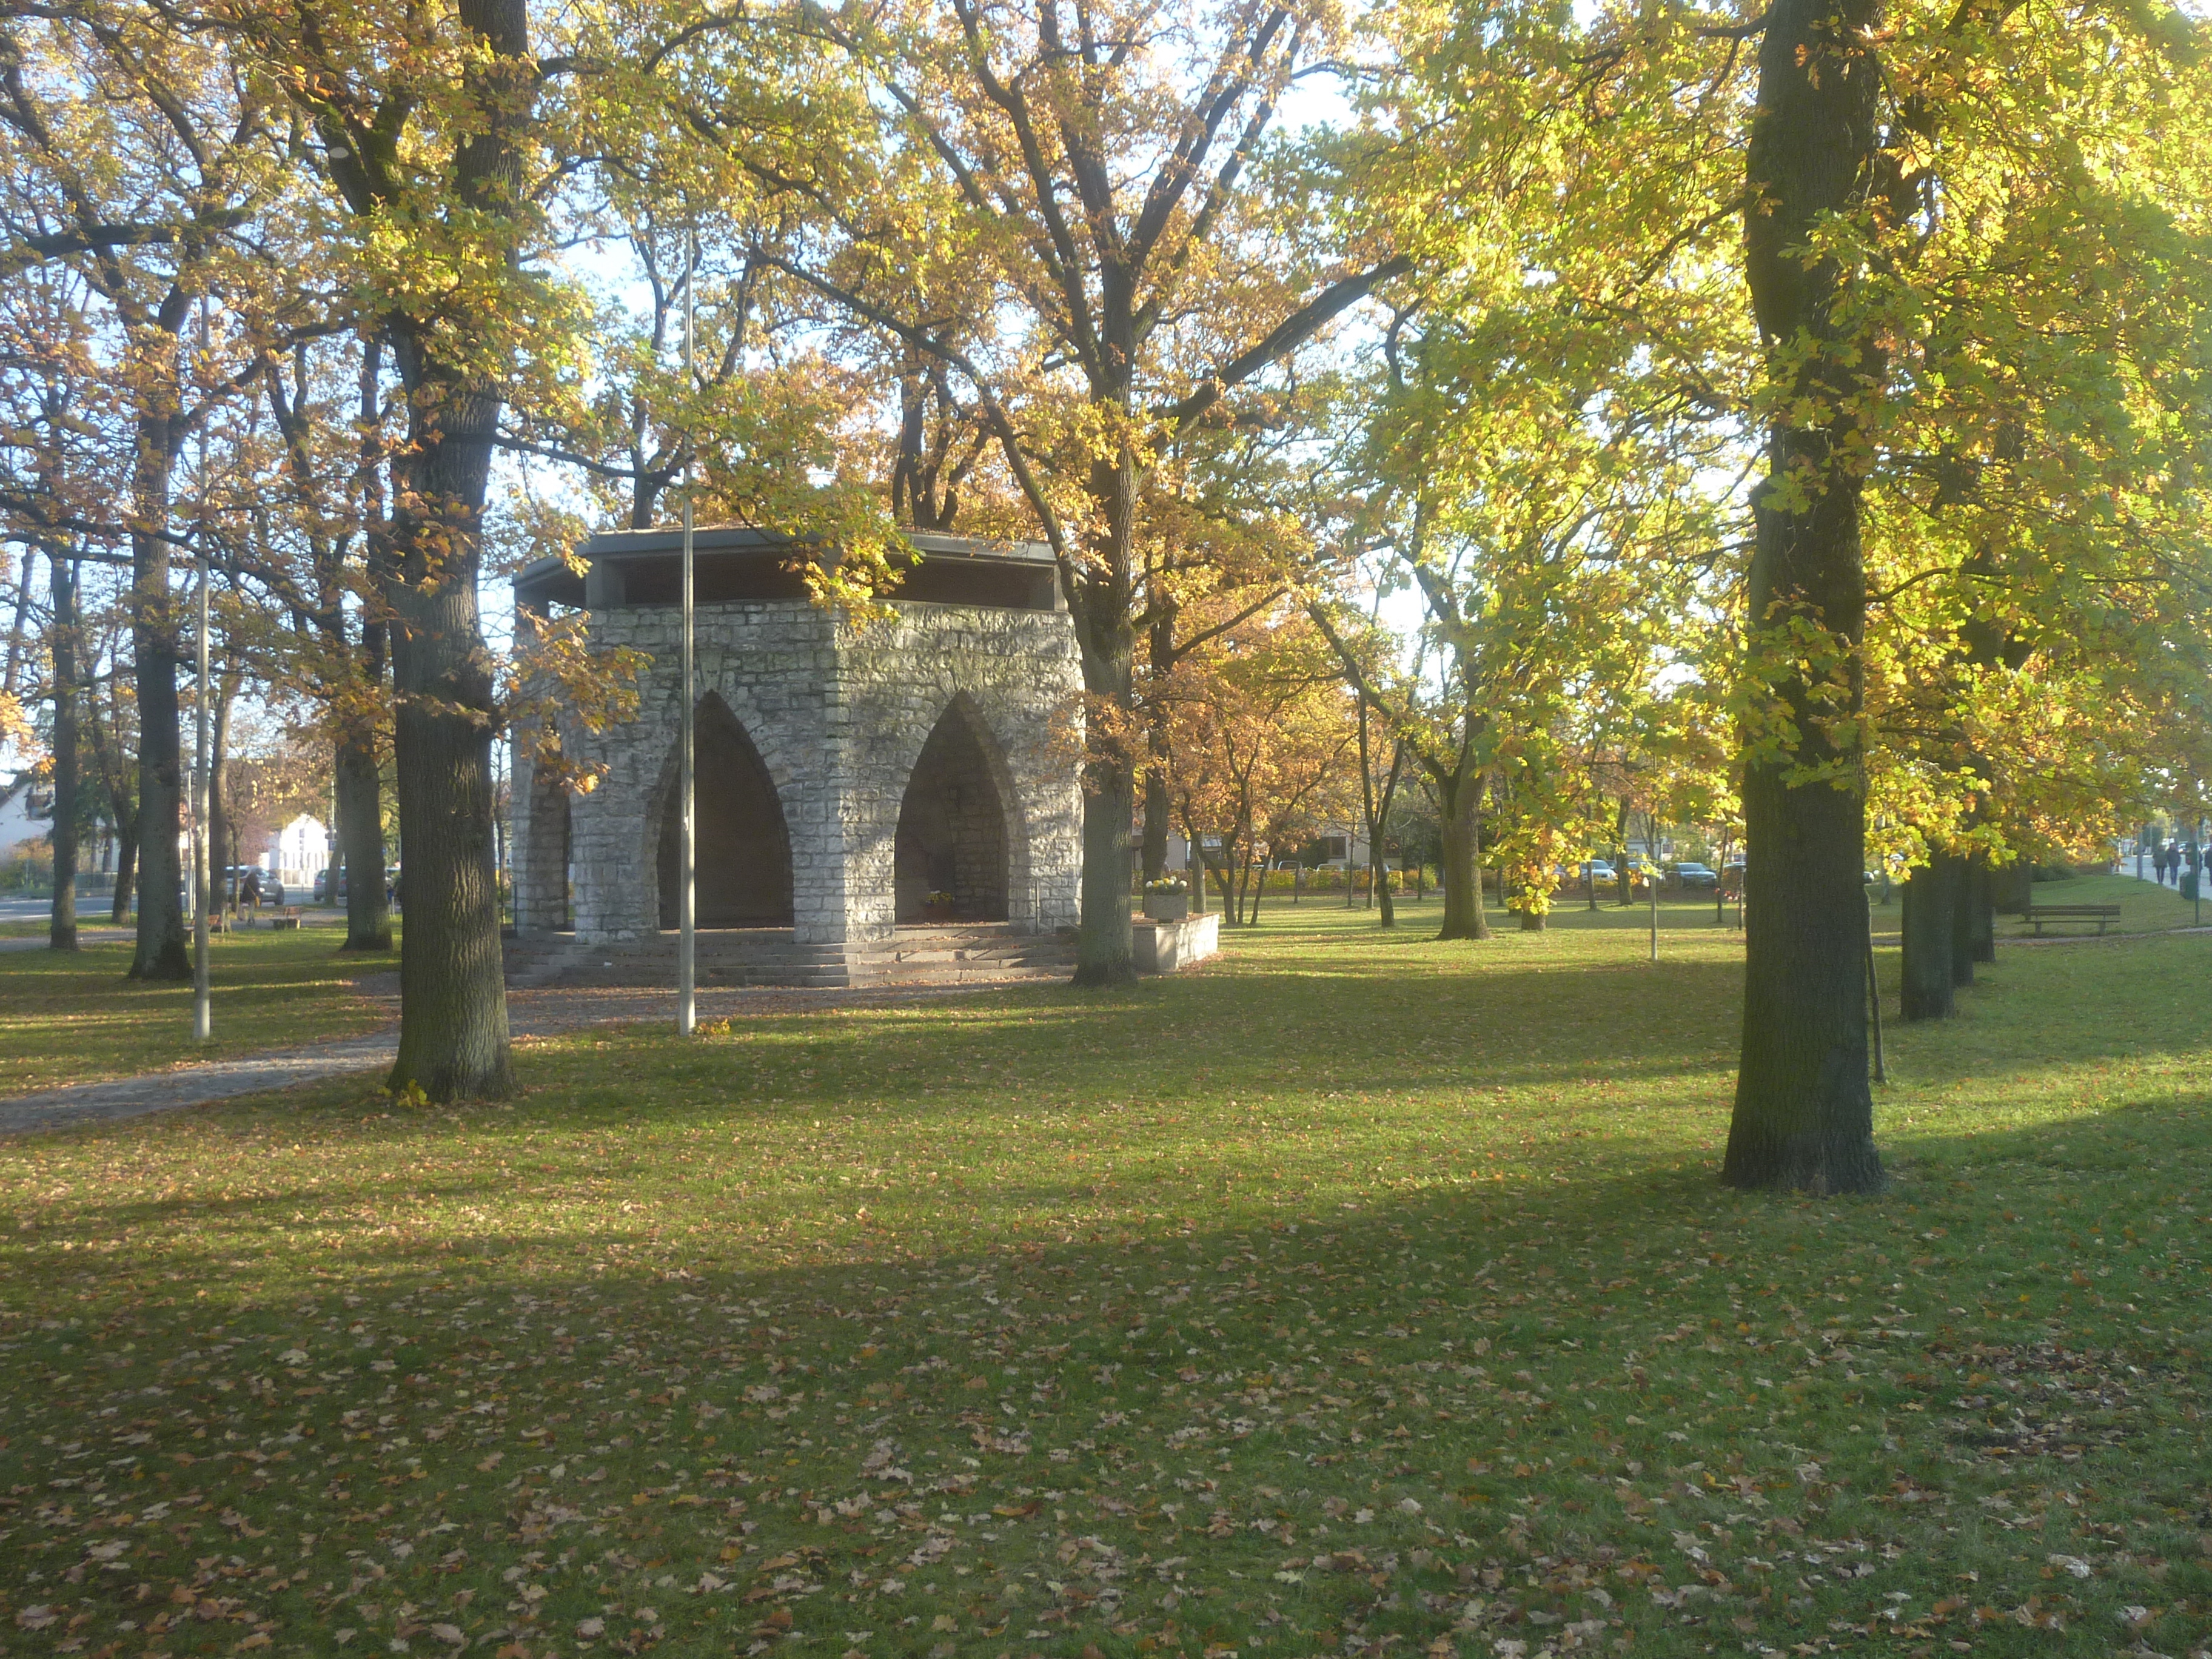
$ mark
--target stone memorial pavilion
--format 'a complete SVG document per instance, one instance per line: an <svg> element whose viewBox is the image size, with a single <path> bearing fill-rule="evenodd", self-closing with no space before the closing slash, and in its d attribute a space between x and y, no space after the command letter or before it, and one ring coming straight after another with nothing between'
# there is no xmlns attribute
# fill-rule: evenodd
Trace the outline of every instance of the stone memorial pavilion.
<svg viewBox="0 0 2212 1659"><path fill-rule="evenodd" d="M1080 678L1076 643L1048 548L922 532L909 537L921 556L879 621L860 623L809 600L784 539L752 529L695 532L695 711L696 896L701 983L848 985L894 978L950 977L1065 960L1058 933L1079 920ZM588 793L538 774L521 744L514 754L512 853L516 928L509 972L587 981L672 983L679 872L678 751L681 711L680 531L604 532L584 544L585 574L561 558L538 560L514 579L517 601L534 611L585 607L592 644L643 653L635 717L597 732L564 719L563 752L600 773Z"/></svg>

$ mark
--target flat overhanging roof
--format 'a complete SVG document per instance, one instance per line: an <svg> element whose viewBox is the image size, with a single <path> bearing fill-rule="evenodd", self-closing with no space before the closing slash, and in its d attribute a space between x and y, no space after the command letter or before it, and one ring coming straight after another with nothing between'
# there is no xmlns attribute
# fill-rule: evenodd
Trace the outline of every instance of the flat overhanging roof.
<svg viewBox="0 0 2212 1659"><path fill-rule="evenodd" d="M921 556L921 567L991 567L1049 571L1055 563L1050 546L1042 543L909 531L903 537ZM697 526L694 532L694 557L700 565L785 559L803 544L791 537L751 526ZM577 551L591 566L618 568L626 565L660 562L680 554L684 539L680 526L601 532L586 539ZM525 602L584 605L586 580L564 557L551 556L532 562L512 578L516 597Z"/></svg>

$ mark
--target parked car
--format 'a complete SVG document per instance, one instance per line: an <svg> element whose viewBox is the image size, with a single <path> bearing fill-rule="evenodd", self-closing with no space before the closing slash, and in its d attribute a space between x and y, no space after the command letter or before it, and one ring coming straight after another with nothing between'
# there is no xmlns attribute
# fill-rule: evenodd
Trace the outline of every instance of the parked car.
<svg viewBox="0 0 2212 1659"><path fill-rule="evenodd" d="M1584 878L1599 884L1610 883L1615 879L1616 873L1610 861L1601 859L1593 859L1586 861L1582 872Z"/></svg>
<svg viewBox="0 0 2212 1659"><path fill-rule="evenodd" d="M257 866L235 866L222 872L221 895L226 899L234 890L240 905L262 905L281 906L286 902L283 885L274 873Z"/></svg>
<svg viewBox="0 0 2212 1659"><path fill-rule="evenodd" d="M1670 874L1674 884L1682 890L1713 890L1718 887L1719 873L1700 861L1679 861L1671 866Z"/></svg>
<svg viewBox="0 0 2212 1659"><path fill-rule="evenodd" d="M348 885L343 866L338 866L334 870L337 878L335 896L328 891L334 872L332 867L327 866L315 875L313 885L313 902L319 904L331 904L343 902L348 895Z"/></svg>

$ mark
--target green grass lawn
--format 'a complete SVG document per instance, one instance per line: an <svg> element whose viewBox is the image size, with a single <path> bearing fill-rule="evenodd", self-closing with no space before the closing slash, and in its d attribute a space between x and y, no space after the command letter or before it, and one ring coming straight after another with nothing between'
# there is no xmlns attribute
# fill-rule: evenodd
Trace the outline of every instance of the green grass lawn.
<svg viewBox="0 0 2212 1659"><path fill-rule="evenodd" d="M2212 1632L2212 1461L2206 1448L2211 942L2191 936L2004 953L1947 1024L1894 1031L1877 1127L1897 1184L1878 1200L1739 1195L1717 1187L1741 989L1741 936L1682 916L1651 966L1636 912L1449 946L1426 939L1433 904L1392 937L1335 907L1284 907L1203 971L1103 996L1042 986L866 1012L746 1018L686 1048L656 1030L583 1033L527 1046L509 1105L410 1113L357 1082L0 1147L0 1643L9 1653L380 1653L974 1656L1632 1653L2187 1655Z"/></svg>
<svg viewBox="0 0 2212 1659"><path fill-rule="evenodd" d="M388 1016L354 992L349 981L365 975L397 969L398 956L337 952L342 935L325 928L289 932L243 931L210 939L211 1022L216 1041L204 1047L191 1042L192 988L190 981L146 983L126 978L133 947L125 940L85 944L75 955L33 950L0 951L0 1096L144 1073L189 1060L222 1057L373 1030Z"/></svg>

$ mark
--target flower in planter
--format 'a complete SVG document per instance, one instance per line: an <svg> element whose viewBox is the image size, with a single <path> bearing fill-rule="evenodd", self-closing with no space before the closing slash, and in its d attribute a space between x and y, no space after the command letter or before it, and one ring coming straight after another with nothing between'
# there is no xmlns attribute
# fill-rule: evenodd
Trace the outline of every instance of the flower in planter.
<svg viewBox="0 0 2212 1659"><path fill-rule="evenodd" d="M1178 876L1165 876L1146 881L1143 885L1146 894L1170 896L1181 895L1187 891L1184 879Z"/></svg>

